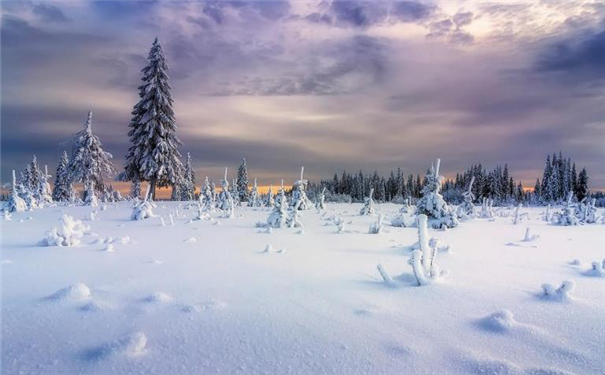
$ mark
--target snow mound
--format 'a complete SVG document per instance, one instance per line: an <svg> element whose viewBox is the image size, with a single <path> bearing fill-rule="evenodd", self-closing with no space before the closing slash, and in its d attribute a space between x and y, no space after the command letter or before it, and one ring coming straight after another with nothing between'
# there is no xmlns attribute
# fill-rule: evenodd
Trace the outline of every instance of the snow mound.
<svg viewBox="0 0 605 375"><path fill-rule="evenodd" d="M85 352L84 357L88 360L99 360L116 355L137 356L142 355L146 353L147 337L143 332L135 332L122 338L101 346Z"/></svg>
<svg viewBox="0 0 605 375"><path fill-rule="evenodd" d="M603 262L595 261L592 262L592 264L591 268L587 270L583 273L585 276L596 277L605 277L605 259Z"/></svg>
<svg viewBox="0 0 605 375"><path fill-rule="evenodd" d="M570 293L575 289L575 282L571 281L563 281L561 285L557 289L554 285L546 283L542 285L543 292L540 296L545 299L549 300L560 301L570 301L571 299Z"/></svg>
<svg viewBox="0 0 605 375"><path fill-rule="evenodd" d="M75 246L79 245L84 234L86 232L90 230L90 228L81 222L66 214L63 214L59 220L60 224L59 228L54 227L46 233L46 237L43 241L44 246Z"/></svg>
<svg viewBox="0 0 605 375"><path fill-rule="evenodd" d="M510 332L518 323L514 320L514 316L512 312L506 309L504 309L493 313L483 318L478 321L480 327L487 331L494 332L503 333Z"/></svg>
<svg viewBox="0 0 605 375"><path fill-rule="evenodd" d="M83 283L78 283L59 290L53 294L48 297L48 299L55 300L84 300L90 298L91 292L88 286Z"/></svg>
<svg viewBox="0 0 605 375"><path fill-rule="evenodd" d="M193 237L191 237L189 238L184 240L184 242L189 243L195 243L197 242L197 238Z"/></svg>
<svg viewBox="0 0 605 375"><path fill-rule="evenodd" d="M145 301L151 303L167 303L172 302L173 298L167 294L163 292L155 292L145 298Z"/></svg>

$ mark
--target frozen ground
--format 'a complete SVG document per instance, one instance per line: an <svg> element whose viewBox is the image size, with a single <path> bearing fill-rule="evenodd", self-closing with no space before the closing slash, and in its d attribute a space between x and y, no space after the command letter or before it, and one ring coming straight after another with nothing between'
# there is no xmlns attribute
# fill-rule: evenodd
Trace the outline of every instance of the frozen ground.
<svg viewBox="0 0 605 375"><path fill-rule="evenodd" d="M585 375L605 373L605 278L586 275L592 261L605 259L605 225L566 227L551 226L540 220L542 209L525 209L531 220L512 226L510 218L476 219L446 232L429 229L429 233L451 247L451 253L440 253L435 261L451 274L438 284L415 288L408 260L411 245L417 240L416 229L385 226L385 234L367 234L376 217L358 217L360 205L329 205L325 217L310 210L303 215L304 234L297 229L275 229L272 234L262 233L253 223L266 220L269 212L241 207L234 218L188 222L195 212L182 209L177 217L174 203L159 203L155 213L164 215L165 227L158 218L130 222L131 211L127 201L99 212L95 221L85 221L93 234L84 236L79 247L42 247L38 244L64 211L78 219L89 219L90 207L55 207L13 215L13 221L2 221L2 374L275 374L478 374ZM548 300L540 297L542 283L560 284L565 279L577 284L568 301ZM376 269L378 262L396 279L397 287L386 287ZM339 215L347 222L345 233L338 233L328 216ZM400 207L386 203L377 209L391 217ZM527 227L541 238L530 242L522 242ZM174 225L170 225L169 212L174 215ZM274 250L265 254L268 243ZM569 264L578 258L580 265Z"/></svg>

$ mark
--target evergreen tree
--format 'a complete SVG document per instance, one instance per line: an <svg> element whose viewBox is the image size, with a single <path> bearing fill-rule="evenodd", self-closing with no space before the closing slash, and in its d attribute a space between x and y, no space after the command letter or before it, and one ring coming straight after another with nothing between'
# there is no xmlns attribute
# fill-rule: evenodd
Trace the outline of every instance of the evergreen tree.
<svg viewBox="0 0 605 375"><path fill-rule="evenodd" d="M95 191L105 190L103 180L105 177L109 177L116 172L110 160L113 155L103 150L102 144L97 136L92 133L92 112L89 112L84 130L77 133L74 138L72 153L68 167L71 181L76 182L81 182L84 184L85 198L85 202L90 203L95 201L89 194L95 194Z"/></svg>
<svg viewBox="0 0 605 375"><path fill-rule="evenodd" d="M534 198L536 203L540 202L542 198L541 188L541 184L539 178L538 178L534 187L534 192L533 190Z"/></svg>
<svg viewBox="0 0 605 375"><path fill-rule="evenodd" d="M243 158L242 163L239 167L237 175L236 184L237 190L239 195L238 197L240 202L244 202L248 201L249 196L249 192L248 183L249 185L247 166L245 157Z"/></svg>
<svg viewBox="0 0 605 375"><path fill-rule="evenodd" d="M69 202L74 194L73 189L73 184L70 178L69 169L68 170L69 162L67 152L64 151L61 159L57 168L56 173L54 186L53 193L53 200L60 202Z"/></svg>
<svg viewBox="0 0 605 375"><path fill-rule="evenodd" d="M587 174L587 172L585 168L583 168L580 172L578 176L577 189L576 194L578 201L581 201L588 196L588 184L589 178Z"/></svg>
<svg viewBox="0 0 605 375"><path fill-rule="evenodd" d="M192 166L190 154L187 152L187 160L185 168L184 177L181 184L180 189L180 195L182 201L191 201L195 199L195 173Z"/></svg>
<svg viewBox="0 0 605 375"><path fill-rule="evenodd" d="M571 174L571 179L572 191L573 191L575 196L577 196L578 182L578 177L575 164L574 162L572 167Z"/></svg>
<svg viewBox="0 0 605 375"><path fill-rule="evenodd" d="M39 189L41 173L37 160L36 155L34 155L31 162L27 165L23 176L22 183L26 189L30 191L36 202L40 200Z"/></svg>
<svg viewBox="0 0 605 375"><path fill-rule="evenodd" d="M176 134L177 127L172 106L171 87L169 81L168 68L162 47L156 37L148 56L148 65L142 70L144 83L138 88L140 100L133 108L129 134L131 144L126 157L124 179L130 181L149 181L151 198L155 197L156 187L163 187L174 186L181 183L183 170L178 147L181 143Z"/></svg>

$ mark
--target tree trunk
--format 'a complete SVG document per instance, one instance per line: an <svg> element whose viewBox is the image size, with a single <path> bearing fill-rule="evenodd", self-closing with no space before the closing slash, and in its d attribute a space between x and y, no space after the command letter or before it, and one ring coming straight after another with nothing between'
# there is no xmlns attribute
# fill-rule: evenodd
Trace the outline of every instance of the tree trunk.
<svg viewBox="0 0 605 375"><path fill-rule="evenodd" d="M155 201L156 186L156 182L155 179L149 182L150 184L150 199L153 201Z"/></svg>

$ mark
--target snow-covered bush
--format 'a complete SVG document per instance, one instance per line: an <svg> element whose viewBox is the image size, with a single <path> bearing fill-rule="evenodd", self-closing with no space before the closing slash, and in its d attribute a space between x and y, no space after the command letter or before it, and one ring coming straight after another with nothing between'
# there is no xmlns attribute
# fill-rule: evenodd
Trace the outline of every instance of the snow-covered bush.
<svg viewBox="0 0 605 375"><path fill-rule="evenodd" d="M20 197L17 190L18 188L17 186L15 170L12 170L12 186L11 193L8 200L3 208L3 212L7 213L14 212L22 212L27 209L27 205L25 201Z"/></svg>
<svg viewBox="0 0 605 375"><path fill-rule="evenodd" d="M269 216L267 222L267 226L274 228L285 228L288 218L287 208L288 204L285 194L284 190L280 189L272 211Z"/></svg>
<svg viewBox="0 0 605 375"><path fill-rule="evenodd" d="M428 217L424 214L420 214L417 219L418 235L418 245L419 249L413 251L409 260L409 264L411 265L418 284L420 286L426 285L437 280L441 277L447 275L447 271L440 271L438 266L433 262L437 254L439 242L433 239L429 241L428 234L428 229L427 225L428 221Z"/></svg>
<svg viewBox="0 0 605 375"><path fill-rule="evenodd" d="M369 233L372 234L381 234L383 231L383 215L379 213L377 221L371 225L370 224Z"/></svg>
<svg viewBox="0 0 605 375"><path fill-rule="evenodd" d="M64 214L59 218L60 228L54 227L46 233L46 236L43 242L44 246L75 246L79 245L83 236L90 228L82 223L80 220L76 220L72 217L66 214Z"/></svg>
<svg viewBox="0 0 605 375"><path fill-rule="evenodd" d="M229 183L227 177L228 168L225 168L225 173L224 178L221 182L222 190L219 195L218 202L218 208L223 211L223 218L232 218L234 215L234 209L235 203L232 195L229 190Z"/></svg>
<svg viewBox="0 0 605 375"><path fill-rule="evenodd" d="M304 167L301 167L300 179L294 182L292 193L292 199L290 203L291 208L297 207L298 210L307 210L311 208L311 203L306 194L306 186L308 181L304 179Z"/></svg>
<svg viewBox="0 0 605 375"><path fill-rule="evenodd" d="M430 170L426 177L426 183L422 191L423 196L418 201L416 206L419 214L423 214L430 218L432 227L437 228L450 228L458 226L458 218L449 205L445 201L440 193L444 177L439 175L440 159L437 159L436 165L432 165Z"/></svg>
<svg viewBox="0 0 605 375"><path fill-rule="evenodd" d="M43 173L40 173L39 183L38 190L39 203L42 205L47 204L51 204L53 201L52 194L52 190L50 185L48 182L48 178L51 177L48 173L48 168L45 164L45 168Z"/></svg>
<svg viewBox="0 0 605 375"><path fill-rule="evenodd" d="M580 220L576 217L575 212L575 204L572 203L573 193L569 191L567 202L560 213L558 215L557 224L565 226L575 226L580 224Z"/></svg>
<svg viewBox="0 0 605 375"><path fill-rule="evenodd" d="M531 242L536 240L540 238L540 236L538 235L532 235L529 227L527 227L526 230L525 235L522 241L525 242Z"/></svg>
<svg viewBox="0 0 605 375"><path fill-rule="evenodd" d="M570 293L575 289L575 283L572 281L563 281L561 285L557 289L554 285L546 283L542 285L543 292L542 297L549 300L566 301L571 300Z"/></svg>
<svg viewBox="0 0 605 375"><path fill-rule="evenodd" d="M409 198L405 198L403 202L403 207L399 211L397 215L391 220L391 225L397 227L409 227L414 225L414 220L410 217L410 213L412 216L415 212L415 208L409 204Z"/></svg>
<svg viewBox="0 0 605 375"><path fill-rule="evenodd" d="M522 206L522 203L519 203L515 209L513 216L513 222L512 220L513 225L516 225L523 221L523 219L529 218L528 214L526 213L520 213L520 210Z"/></svg>
<svg viewBox="0 0 605 375"><path fill-rule="evenodd" d="M493 200L484 197L482 203L481 212L480 210L479 217L481 218L485 218L490 219L494 217L493 204Z"/></svg>
<svg viewBox="0 0 605 375"><path fill-rule="evenodd" d="M470 219L475 217L477 213L476 212L476 208L474 204L475 197L472 191L472 187L476 177L473 176L470 182L466 192L463 193L464 202L458 207L458 217L461 219Z"/></svg>
<svg viewBox="0 0 605 375"><path fill-rule="evenodd" d="M360 215L365 216L369 215L373 215L375 212L373 196L374 189L372 188L370 192L369 196L364 198L364 205L361 209L360 211Z"/></svg>
<svg viewBox="0 0 605 375"><path fill-rule="evenodd" d="M155 208L155 204L150 200L150 185L148 185L144 200L140 201L136 198L133 206L133 210L131 215L131 219L136 221L143 220L149 218L155 217L153 212L153 208Z"/></svg>
<svg viewBox="0 0 605 375"><path fill-rule="evenodd" d="M289 228L302 228L304 227L301 221L302 214L301 214L299 206L302 204L302 200L299 200L295 206L293 206L290 212L287 223Z"/></svg>
<svg viewBox="0 0 605 375"><path fill-rule="evenodd" d="M548 205L545 212L544 211L544 216L542 217L543 221L550 222L548 223L552 222L553 218L553 214L551 211L551 206L549 203Z"/></svg>
<svg viewBox="0 0 605 375"><path fill-rule="evenodd" d="M215 204L214 200L214 196L211 185L207 176L206 177L204 183L199 196L199 202L201 206L201 210L204 212L210 212L214 210L214 206Z"/></svg>
<svg viewBox="0 0 605 375"><path fill-rule="evenodd" d="M315 207L318 213L325 209L325 194L326 188L324 187L319 195L318 194L317 200L315 204Z"/></svg>
<svg viewBox="0 0 605 375"><path fill-rule="evenodd" d="M592 224L598 222L598 217L596 205L596 199L584 198L578 207L576 212L577 216L581 223Z"/></svg>
<svg viewBox="0 0 605 375"><path fill-rule="evenodd" d="M248 203L249 208L250 207L260 207L262 206L262 202L260 198L259 192L258 191L257 180L255 177L252 190L250 192Z"/></svg>
<svg viewBox="0 0 605 375"><path fill-rule="evenodd" d="M591 267L591 268L584 272L584 275L588 276L597 277L605 277L605 259L601 262L597 261L593 261Z"/></svg>

